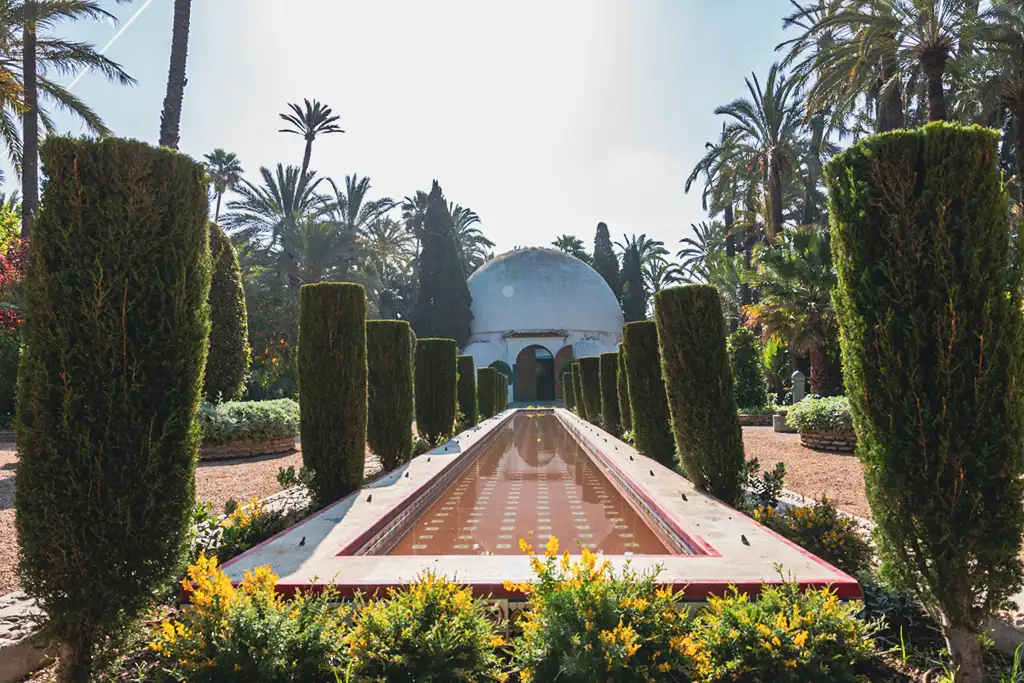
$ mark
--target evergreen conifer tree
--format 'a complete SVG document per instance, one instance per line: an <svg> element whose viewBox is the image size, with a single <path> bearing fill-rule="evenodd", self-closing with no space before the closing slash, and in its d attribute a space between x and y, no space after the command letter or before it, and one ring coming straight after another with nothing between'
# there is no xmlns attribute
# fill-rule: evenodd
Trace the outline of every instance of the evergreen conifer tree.
<svg viewBox="0 0 1024 683"><path fill-rule="evenodd" d="M620 277L619 262L612 245L608 228L604 222L600 222L597 227L593 259L592 263L595 270L601 275L618 298L622 296L622 283Z"/></svg>
<svg viewBox="0 0 1024 683"><path fill-rule="evenodd" d="M642 266L639 253L635 247L630 247L624 252L622 275L624 284L621 299L624 318L626 323L646 320L647 298L643 277Z"/></svg>

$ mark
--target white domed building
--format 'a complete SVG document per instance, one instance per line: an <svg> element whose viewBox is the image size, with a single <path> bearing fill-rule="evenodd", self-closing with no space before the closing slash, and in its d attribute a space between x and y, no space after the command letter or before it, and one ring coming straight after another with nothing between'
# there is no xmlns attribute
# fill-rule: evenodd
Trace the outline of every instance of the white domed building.
<svg viewBox="0 0 1024 683"><path fill-rule="evenodd" d="M561 399L562 391L556 376L564 360L615 351L621 339L623 316L616 297L601 275L577 258L556 250L544 248L525 248L499 255L475 271L468 279L473 315L470 339L463 353L473 356L477 368L486 367L501 359L512 368L514 378L510 400L524 402Z"/></svg>

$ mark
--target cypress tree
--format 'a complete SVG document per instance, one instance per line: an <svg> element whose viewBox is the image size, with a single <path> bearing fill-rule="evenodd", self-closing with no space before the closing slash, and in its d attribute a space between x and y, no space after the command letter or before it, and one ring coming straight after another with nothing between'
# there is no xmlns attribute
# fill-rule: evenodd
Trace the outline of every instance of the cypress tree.
<svg viewBox="0 0 1024 683"><path fill-rule="evenodd" d="M422 437L433 445L452 435L457 411L457 363L458 347L453 339L441 339L419 338L416 348L415 379L415 407L417 428Z"/></svg>
<svg viewBox="0 0 1024 683"><path fill-rule="evenodd" d="M768 401L767 388L760 344L755 336L749 329L741 328L729 335L727 346L733 382L735 401L740 408L755 408L765 405Z"/></svg>
<svg viewBox="0 0 1024 683"><path fill-rule="evenodd" d="M614 251L608 228L604 221L597 224L593 260L593 267L607 283L618 300L622 294L622 285L620 277L619 261Z"/></svg>
<svg viewBox="0 0 1024 683"><path fill-rule="evenodd" d="M726 347L725 323L717 290L710 285L690 285L662 290L655 295L655 317L661 352L662 375L667 389L668 403L678 456L688 478L697 486L708 491L725 502L734 505L739 504L743 493L744 448Z"/></svg>
<svg viewBox="0 0 1024 683"><path fill-rule="evenodd" d="M618 350L617 393L617 398L619 406L620 416L623 431L631 431L632 427L631 414L629 400L627 374L625 368L625 356L623 347L620 343Z"/></svg>
<svg viewBox="0 0 1024 683"><path fill-rule="evenodd" d="M50 136L40 145L45 182L40 214L33 231L25 284L25 319L17 405L18 474L14 496L22 586L46 614L49 634L59 641L63 680L88 681L97 642L132 622L180 569L191 537L195 464L201 437L196 418L208 348L210 264L207 186L203 166L176 152L116 138L89 140Z"/></svg>
<svg viewBox="0 0 1024 683"><path fill-rule="evenodd" d="M506 380L510 385L513 380L513 374L512 369L504 360L496 360L489 365L505 377Z"/></svg>
<svg viewBox="0 0 1024 683"><path fill-rule="evenodd" d="M204 377L204 393L207 401L211 402L239 400L244 392L246 378L250 365L250 353L246 304L240 269L234 249L228 237L221 227L211 222L209 226L209 240L212 266L212 275L209 298L210 310L210 326L209 348Z"/></svg>
<svg viewBox="0 0 1024 683"><path fill-rule="evenodd" d="M676 463L675 445L671 427L668 404L662 374L657 328L653 321L626 323L623 329L623 347L627 372L631 416L635 445L638 451L670 467L674 467Z"/></svg>
<svg viewBox="0 0 1024 683"><path fill-rule="evenodd" d="M412 447L413 396L412 364L410 354L412 337L407 322L394 320L375 320L366 322L368 410L367 415L367 441L370 448L380 459L385 470L392 470L411 459Z"/></svg>
<svg viewBox="0 0 1024 683"><path fill-rule="evenodd" d="M581 381L581 374L579 366L579 361L577 359L572 363L571 370L576 412L582 418L587 419L585 402L583 399L583 393Z"/></svg>
<svg viewBox="0 0 1024 683"><path fill-rule="evenodd" d="M580 379L583 400L588 421L597 424L601 424L602 409L601 402L600 359L596 357L584 357L579 359Z"/></svg>
<svg viewBox="0 0 1024 683"><path fill-rule="evenodd" d="M467 428L475 425L479 422L478 415L476 377L475 361L471 355L459 355L458 360L458 402L459 410L463 416L463 426Z"/></svg>
<svg viewBox="0 0 1024 683"><path fill-rule="evenodd" d="M487 419L497 414L497 391L496 387L499 377L499 373L491 367L477 369L477 390L479 414L481 419Z"/></svg>
<svg viewBox="0 0 1024 683"><path fill-rule="evenodd" d="M617 437L623 433L618 404L618 352L613 352L600 354L600 379L602 424L604 429Z"/></svg>
<svg viewBox="0 0 1024 683"><path fill-rule="evenodd" d="M563 373L561 377L563 396L568 410L575 410L574 390L572 378L573 376L571 370L570 371Z"/></svg>
<svg viewBox="0 0 1024 683"><path fill-rule="evenodd" d="M419 292L412 320L418 337L442 338L453 339L459 347L465 346L469 337L472 318L471 307L471 298L459 255L452 219L439 184L435 180L430 195L422 232L422 244L419 259Z"/></svg>
<svg viewBox="0 0 1024 683"><path fill-rule="evenodd" d="M300 292L300 318L298 360L300 419L303 463L314 475L311 489L315 500L321 505L327 505L360 488L365 466L367 415L367 355L365 319L366 299L363 286L350 283L318 283L302 285Z"/></svg>
<svg viewBox="0 0 1024 683"><path fill-rule="evenodd" d="M622 274L624 283L621 300L624 318L627 323L646 320L647 310L647 295L643 278L642 265L639 253L635 246L629 246L623 256L623 269Z"/></svg>
<svg viewBox="0 0 1024 683"><path fill-rule="evenodd" d="M835 301L841 332L844 375L858 438L857 454L864 463L866 488L882 556L899 582L913 590L940 618L959 681L982 681L985 670L978 635L991 611L1020 588L1024 459L1022 397L1021 245L1008 220L1007 201L998 165L998 132L934 122L922 128L869 137L835 158L827 165L833 256L838 278Z"/></svg>

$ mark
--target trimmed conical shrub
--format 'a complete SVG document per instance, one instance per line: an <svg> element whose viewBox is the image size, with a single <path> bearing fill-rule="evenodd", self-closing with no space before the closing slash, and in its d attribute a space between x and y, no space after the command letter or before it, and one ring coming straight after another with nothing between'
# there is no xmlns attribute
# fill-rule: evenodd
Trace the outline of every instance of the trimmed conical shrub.
<svg viewBox="0 0 1024 683"><path fill-rule="evenodd" d="M568 410L575 410L575 397L571 371L563 373L562 378L562 384L563 396Z"/></svg>
<svg viewBox="0 0 1024 683"><path fill-rule="evenodd" d="M467 428L475 425L479 422L477 401L476 372L474 360L471 355L459 355L458 360L458 407L463 417L463 426Z"/></svg>
<svg viewBox="0 0 1024 683"><path fill-rule="evenodd" d="M968 681L982 680L983 659L978 634L988 614L1021 587L1022 498L1024 494L1024 461L1022 399L1021 245L1008 219L1007 201L999 168L999 134L994 131L935 122L913 131L896 131L866 139L835 158L825 169L830 198L832 249L838 280L835 302L841 330L844 375L858 438L857 454L864 463L866 487L881 552L892 575L941 615L953 666Z"/></svg>
<svg viewBox="0 0 1024 683"><path fill-rule="evenodd" d="M640 453L673 468L676 463L675 446L662 372L656 324L652 321L640 321L626 324L623 329L622 347L625 355L631 416L635 446Z"/></svg>
<svg viewBox="0 0 1024 683"><path fill-rule="evenodd" d="M497 394L496 387L499 373L491 367L477 369L477 387L478 409L481 420L487 419L494 416L497 412L497 407L496 402Z"/></svg>
<svg viewBox="0 0 1024 683"><path fill-rule="evenodd" d="M17 407L18 474L14 494L22 586L46 614L49 635L60 642L65 680L88 681L97 642L138 618L158 589L178 574L191 537L195 464L201 438L196 418L208 348L210 266L207 187L204 167L185 156L134 141L106 138L100 141L49 136L39 151L45 177L41 211L33 232L25 283L25 321Z"/></svg>
<svg viewBox="0 0 1024 683"><path fill-rule="evenodd" d="M618 405L618 352L612 352L600 354L600 377L602 425L605 430L618 437L622 434L622 429Z"/></svg>
<svg viewBox="0 0 1024 683"><path fill-rule="evenodd" d="M443 439L450 437L453 433L457 409L457 364L458 348L454 339L444 339L420 338L416 347L415 392L416 423L420 435L431 444L438 444Z"/></svg>
<svg viewBox="0 0 1024 683"><path fill-rule="evenodd" d="M367 379L368 410L367 415L367 442L370 448L380 459L385 470L392 470L411 458L412 447L413 395L413 380L410 353L412 338L409 325L406 321L390 320L366 321Z"/></svg>
<svg viewBox="0 0 1024 683"><path fill-rule="evenodd" d="M632 431L631 413L629 401L627 373L625 369L625 354L621 344L618 349L617 396L621 422L623 431Z"/></svg>
<svg viewBox="0 0 1024 683"><path fill-rule="evenodd" d="M208 402L233 401L242 397L250 364L250 354L246 305L240 269L233 246L222 228L211 222L209 226L209 238L212 266L212 275L209 298L210 310L210 327L209 350L205 369L204 394Z"/></svg>
<svg viewBox="0 0 1024 683"><path fill-rule="evenodd" d="M300 321L298 358L300 418L303 464L313 472L312 493L318 504L327 505L361 488L365 464L367 419L367 355L365 319L366 301L363 286L350 283L318 283L302 285L300 299Z"/></svg>
<svg viewBox="0 0 1024 683"><path fill-rule="evenodd" d="M575 412L582 418L587 419L585 403L583 399L583 393L581 381L581 373L578 359L572 363L571 368L574 395L575 397Z"/></svg>
<svg viewBox="0 0 1024 683"><path fill-rule="evenodd" d="M580 377L583 401L587 419L594 424L601 424L601 395L600 372L600 358L596 357L583 357L579 359Z"/></svg>
<svg viewBox="0 0 1024 683"><path fill-rule="evenodd" d="M678 457L687 476L694 484L730 504L739 504L743 491L744 449L726 347L725 323L717 290L709 285L691 285L661 290L654 297L657 334L661 350L662 373L665 384Z"/></svg>

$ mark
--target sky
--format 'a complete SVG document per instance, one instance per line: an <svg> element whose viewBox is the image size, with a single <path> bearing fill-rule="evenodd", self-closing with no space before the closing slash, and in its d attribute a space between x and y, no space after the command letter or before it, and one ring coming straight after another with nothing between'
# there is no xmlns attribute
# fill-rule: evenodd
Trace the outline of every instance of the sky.
<svg viewBox="0 0 1024 683"><path fill-rule="evenodd" d="M592 249L596 223L606 221L614 241L640 232L663 241L673 254L694 223L704 219L698 188L684 194L685 179L723 123L713 108L746 94L744 80L753 70L763 79L785 34L781 25L789 0L287 0L194 0L180 149L198 159L218 146L238 155L250 180L258 180L258 167L301 163L304 143L299 136L279 133L287 103L317 98L340 114L344 133L316 140L310 166L341 183L346 175L370 176L373 196L404 197L439 181L448 199L475 210L498 253L520 246L547 246L559 234L576 234ZM127 89L87 73L75 84L74 93L93 105L116 135L157 143L170 49L173 0L153 0L105 53L138 81ZM122 24L86 23L56 27L53 33L105 46L146 3L138 0L126 5L108 4ZM83 132L73 118L56 116L61 132Z"/></svg>

